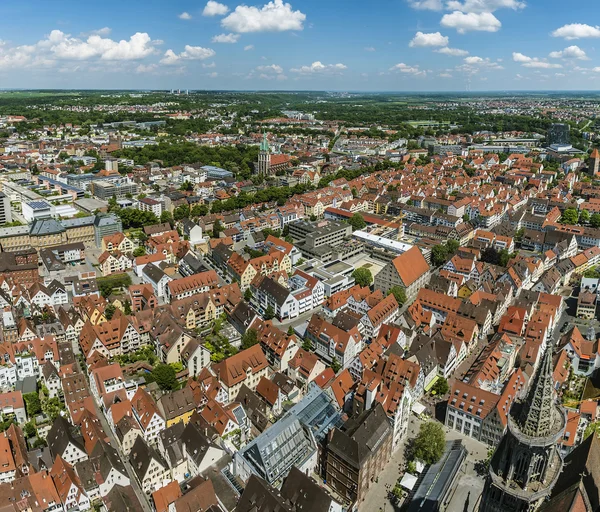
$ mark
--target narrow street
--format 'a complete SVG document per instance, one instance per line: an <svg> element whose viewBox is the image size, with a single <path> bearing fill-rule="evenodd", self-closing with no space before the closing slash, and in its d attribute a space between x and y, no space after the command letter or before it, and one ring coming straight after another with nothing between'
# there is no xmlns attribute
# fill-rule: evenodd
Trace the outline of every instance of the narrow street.
<svg viewBox="0 0 600 512"><path fill-rule="evenodd" d="M138 482L132 467L127 457L126 458L121 450L120 445L103 413L100 409L98 405L94 400L96 415L100 421L102 427L110 440L110 445L116 449L127 471L132 487L140 502L145 512L153 512L153 509L148 498L141 488ZM85 374L82 370L78 359L75 363L78 371Z"/></svg>

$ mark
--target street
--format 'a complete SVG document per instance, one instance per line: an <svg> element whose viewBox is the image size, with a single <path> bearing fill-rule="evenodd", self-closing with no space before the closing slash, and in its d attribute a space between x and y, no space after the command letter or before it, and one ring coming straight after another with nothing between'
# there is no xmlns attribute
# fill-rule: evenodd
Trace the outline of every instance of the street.
<svg viewBox="0 0 600 512"><path fill-rule="evenodd" d="M110 445L116 449L126 469L132 486L145 512L153 512L153 508L150 504L148 496L142 490L138 482L132 467L127 457L124 456L119 443L105 417L105 416L94 399L97 419L99 419L102 427L105 432L110 439ZM78 371L83 373L78 360L76 360L75 364Z"/></svg>
<svg viewBox="0 0 600 512"><path fill-rule="evenodd" d="M460 439L469 452L453 496L446 510L450 512L459 511L474 512L485 483L485 478L477 474L475 467L477 463L487 458L488 446L480 442L444 427L447 441ZM389 463L380 474L377 481L373 482L363 503L359 505L360 512L378 512L400 510L388 497L388 492L392 490L402 474L401 470L405 462L404 458L405 444L404 442L392 456ZM415 438L423 421L413 415L410 420L406 440Z"/></svg>

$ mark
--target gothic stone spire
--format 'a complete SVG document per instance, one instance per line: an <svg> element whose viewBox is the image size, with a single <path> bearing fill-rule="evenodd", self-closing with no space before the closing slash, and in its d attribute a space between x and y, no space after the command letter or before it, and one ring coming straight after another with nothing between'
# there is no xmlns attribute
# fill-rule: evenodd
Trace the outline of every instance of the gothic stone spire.
<svg viewBox="0 0 600 512"><path fill-rule="evenodd" d="M554 388L552 370L552 347L548 347L544 354L543 359L531 385L529 391L527 398L523 405L519 420L519 426L523 434L533 437L545 437L553 433L555 425L555 414L556 408L554 402Z"/></svg>

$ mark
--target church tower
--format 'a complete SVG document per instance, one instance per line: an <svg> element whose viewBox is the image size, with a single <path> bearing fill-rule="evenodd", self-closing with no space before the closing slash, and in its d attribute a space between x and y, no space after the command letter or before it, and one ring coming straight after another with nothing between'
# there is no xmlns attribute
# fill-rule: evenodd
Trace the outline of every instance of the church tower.
<svg viewBox="0 0 600 512"><path fill-rule="evenodd" d="M548 498L562 470L563 462L557 446L563 435L566 425L566 415L563 409L558 406L555 400L552 372L552 348L548 347L544 355L540 367L533 379L526 399L515 403L508 416L508 429L491 460L488 477L480 507L480 512L529 512L537 509L544 500Z"/></svg>
<svg viewBox="0 0 600 512"><path fill-rule="evenodd" d="M588 171L591 176L598 176L600 173L600 154L597 148L595 148L590 155L588 167Z"/></svg>
<svg viewBox="0 0 600 512"><path fill-rule="evenodd" d="M268 141L266 132L264 132L262 141L260 147L260 151L258 157L258 161L257 170L258 174L265 175L270 175L270 149Z"/></svg>

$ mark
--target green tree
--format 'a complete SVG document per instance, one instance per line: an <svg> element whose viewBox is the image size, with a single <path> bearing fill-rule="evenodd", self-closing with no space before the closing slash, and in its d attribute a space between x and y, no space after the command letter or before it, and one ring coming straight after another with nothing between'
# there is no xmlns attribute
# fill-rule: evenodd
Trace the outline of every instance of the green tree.
<svg viewBox="0 0 600 512"><path fill-rule="evenodd" d="M312 352L314 348L312 343L309 339L305 339L302 344L302 349L308 352Z"/></svg>
<svg viewBox="0 0 600 512"><path fill-rule="evenodd" d="M590 213L586 210L582 210L579 217L579 222L583 224L586 223L588 223L590 220Z"/></svg>
<svg viewBox="0 0 600 512"><path fill-rule="evenodd" d="M560 220L560 222L564 224L568 224L572 225L577 224L579 215L578 214L577 210L574 208L569 208L564 211L564 212Z"/></svg>
<svg viewBox="0 0 600 512"><path fill-rule="evenodd" d="M124 307L124 311L125 315L131 315L132 313L131 302L128 298L127 300L125 300L123 305Z"/></svg>
<svg viewBox="0 0 600 512"><path fill-rule="evenodd" d="M161 213L160 220L161 223L168 223L172 225L174 219L172 213L166 210Z"/></svg>
<svg viewBox="0 0 600 512"><path fill-rule="evenodd" d="M33 392L22 395L26 405L26 410L28 417L32 418L36 415L42 412L42 407L41 402L39 396L37 392Z"/></svg>
<svg viewBox="0 0 600 512"><path fill-rule="evenodd" d="M113 318L114 314L116 311L116 306L115 306L111 303L109 303L105 308L104 312L104 316L105 316L107 320L111 320Z"/></svg>
<svg viewBox="0 0 600 512"><path fill-rule="evenodd" d="M446 245L448 252L449 255L454 255L460 247L459 242L456 241L456 240L451 239L447 240Z"/></svg>
<svg viewBox="0 0 600 512"><path fill-rule="evenodd" d="M264 314L264 319L267 320L271 320L275 317L275 313L272 306L270 305L269 305L266 310Z"/></svg>
<svg viewBox="0 0 600 512"><path fill-rule="evenodd" d="M213 238L219 238L219 235L224 229L219 219L218 219L214 221L213 226Z"/></svg>
<svg viewBox="0 0 600 512"><path fill-rule="evenodd" d="M448 261L448 247L444 244L440 244L433 247L432 252L432 263L436 266L440 266L444 264Z"/></svg>
<svg viewBox="0 0 600 512"><path fill-rule="evenodd" d="M340 370L343 367L335 355L330 365L333 371L337 374Z"/></svg>
<svg viewBox="0 0 600 512"><path fill-rule="evenodd" d="M23 427L23 432L26 438L29 438L37 436L37 429L36 429L34 421L30 421L26 423L25 423Z"/></svg>
<svg viewBox="0 0 600 512"><path fill-rule="evenodd" d="M292 325L290 325L287 332L288 336L292 336L294 333L294 329Z"/></svg>
<svg viewBox="0 0 600 512"><path fill-rule="evenodd" d="M440 459L443 454L445 445L445 436L443 428L441 424L435 421L431 421L420 425L420 430L417 436L414 440L412 447L413 457L427 464L434 464Z"/></svg>
<svg viewBox="0 0 600 512"><path fill-rule="evenodd" d="M140 246L133 250L133 256L136 257L144 256L146 254L146 250L145 247L141 246Z"/></svg>
<svg viewBox="0 0 600 512"><path fill-rule="evenodd" d="M190 216L190 208L188 204L184 204L179 206L174 210L173 215L174 220L178 221Z"/></svg>
<svg viewBox="0 0 600 512"><path fill-rule="evenodd" d="M249 329L244 332L242 337L241 344L243 349L250 348L258 343L258 332L254 329Z"/></svg>
<svg viewBox="0 0 600 512"><path fill-rule="evenodd" d="M151 374L153 379L158 385L161 390L175 390L178 386L175 369L171 366L167 364L159 364L152 370Z"/></svg>
<svg viewBox="0 0 600 512"><path fill-rule="evenodd" d="M393 286L393 287L389 289L388 294L392 294L395 296L396 300L401 307L407 300L405 289L399 286Z"/></svg>
<svg viewBox="0 0 600 512"><path fill-rule="evenodd" d="M350 219L348 222L352 227L353 231L364 229L366 227L366 223L363 216L359 213L355 213Z"/></svg>
<svg viewBox="0 0 600 512"><path fill-rule="evenodd" d="M370 286L373 281L373 277L371 272L368 268L364 267L360 267L355 269L351 276L355 279L356 284L365 287Z"/></svg>
<svg viewBox="0 0 600 512"><path fill-rule="evenodd" d="M447 380L444 378L438 378L438 379L431 390L435 392L435 395L440 396L444 396L449 390L449 386Z"/></svg>
<svg viewBox="0 0 600 512"><path fill-rule="evenodd" d="M244 299L248 302L250 302L253 296L252 292L251 292L250 288L247 288L244 293Z"/></svg>
<svg viewBox="0 0 600 512"><path fill-rule="evenodd" d="M184 181L180 187L180 190L183 191L192 191L193 189L194 188L192 183L191 182L186 180L187 181Z"/></svg>
<svg viewBox="0 0 600 512"><path fill-rule="evenodd" d="M590 225L595 228L600 228L600 213L595 213L591 215L590 220Z"/></svg>

